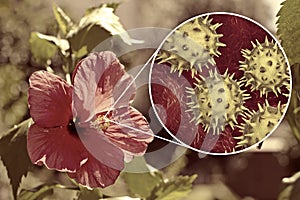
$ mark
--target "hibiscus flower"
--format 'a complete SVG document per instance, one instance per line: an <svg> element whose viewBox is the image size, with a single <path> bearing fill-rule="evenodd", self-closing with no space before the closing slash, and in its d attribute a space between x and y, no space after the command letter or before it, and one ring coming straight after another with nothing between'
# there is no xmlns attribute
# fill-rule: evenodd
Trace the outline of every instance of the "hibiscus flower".
<svg viewBox="0 0 300 200"><path fill-rule="evenodd" d="M124 166L124 160L129 160L136 155L143 155L147 149L147 145L153 140L153 136L145 117L130 105L135 93L135 85L131 84L134 79L125 71L123 66L112 52L102 52L100 53L93 53L79 63L74 71L72 79L73 85L69 84L58 76L45 71L38 71L33 73L29 80L30 85L28 98L30 113L34 123L29 129L27 143L28 151L31 161L38 165L45 165L47 168L65 172L79 183L90 188L109 186L114 183Z"/></svg>

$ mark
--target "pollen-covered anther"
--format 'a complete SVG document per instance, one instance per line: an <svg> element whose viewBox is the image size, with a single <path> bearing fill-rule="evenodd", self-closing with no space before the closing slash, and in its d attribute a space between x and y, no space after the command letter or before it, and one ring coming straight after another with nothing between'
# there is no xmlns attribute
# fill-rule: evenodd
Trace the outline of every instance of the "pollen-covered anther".
<svg viewBox="0 0 300 200"><path fill-rule="evenodd" d="M281 87L284 86L289 90L289 83L290 77L287 64L284 56L282 52L277 45L277 44L272 41L269 41L266 36L265 42L261 44L257 39L256 44L252 41L253 50L246 49L242 50L242 54L245 59L244 61L240 61L240 67L242 71L244 71L245 84L246 86L250 85L252 90L259 90L261 96L269 92L273 92L277 95L281 93Z"/></svg>
<svg viewBox="0 0 300 200"><path fill-rule="evenodd" d="M269 105L268 101L266 101L264 105L258 104L260 110L256 111L250 111L247 115L247 119L245 119L243 123L237 127L242 131L243 136L235 137L235 139L239 140L237 144L236 148L245 148L250 146L259 142L269 134L275 127L278 123L280 119L282 116L284 107L282 107L280 103L276 106L278 107L273 107Z"/></svg>
<svg viewBox="0 0 300 200"><path fill-rule="evenodd" d="M110 120L106 117L103 115L99 115L96 119L96 120L90 122L90 127L95 129L99 131L102 131L107 129L110 125Z"/></svg>
<svg viewBox="0 0 300 200"><path fill-rule="evenodd" d="M216 29L222 25L219 23L211 24L212 20L208 16L204 19L200 17L193 20L185 24L180 27L169 36L163 45L156 59L159 60L159 63L169 63L171 66L171 73L177 71L180 75L184 70L191 71L193 77L197 73L202 71L202 67L207 67L210 65L215 65L214 56L218 56L222 54L217 48L227 46L218 40L224 35L216 33Z"/></svg>
<svg viewBox="0 0 300 200"><path fill-rule="evenodd" d="M251 96L244 91L240 89L240 83L234 80L234 74L228 74L227 71L222 75L214 71L210 71L209 76L201 79L196 79L195 88L188 88L186 92L187 92L190 102L187 103L188 108L187 112L192 112L194 116L192 120L197 124L202 124L206 132L211 132L214 134L220 134L221 131L223 131L226 125L230 125L232 129L237 122L236 117L248 109L242 105Z"/></svg>

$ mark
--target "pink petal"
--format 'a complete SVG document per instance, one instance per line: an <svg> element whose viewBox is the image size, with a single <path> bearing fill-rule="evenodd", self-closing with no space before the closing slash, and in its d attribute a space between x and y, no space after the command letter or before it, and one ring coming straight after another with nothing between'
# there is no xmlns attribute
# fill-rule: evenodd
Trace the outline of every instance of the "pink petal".
<svg viewBox="0 0 300 200"><path fill-rule="evenodd" d="M101 132L97 130L94 128L88 128L80 129L81 128L77 129L78 133L78 135L89 154L91 155L100 162L105 165L111 168L118 170L122 170L124 167L124 155L123 151L109 141L102 131Z"/></svg>
<svg viewBox="0 0 300 200"><path fill-rule="evenodd" d="M76 68L73 75L74 83L73 106L73 112L81 122L87 122L97 113L109 110L116 101L118 101L115 107L119 107L124 105L128 105L133 98L135 91L134 83L130 86L123 97L117 100L132 81L132 77L125 72L124 67L118 60L116 56L111 52L102 52L100 53L93 53L79 63Z"/></svg>
<svg viewBox="0 0 300 200"><path fill-rule="evenodd" d="M30 86L29 89L29 94L28 103L29 101L30 114L36 124L42 127L47 127L66 126L72 118L71 104L72 100L72 86L68 85L68 83L56 75L45 71L38 71L33 73L29 79Z"/></svg>
<svg viewBox="0 0 300 200"><path fill-rule="evenodd" d="M89 188L103 187L101 188L103 188L113 184L118 177L120 173L120 171L113 168L107 166L103 164L92 156L91 154L88 158L88 160L85 164L81 166L81 168L74 173L68 173L69 177L74 179L79 183Z"/></svg>
<svg viewBox="0 0 300 200"><path fill-rule="evenodd" d="M80 168L80 164L83 160L87 158L87 153L76 133L73 133L65 127L47 128L42 128L35 124L29 128L27 143L27 147L30 158L33 163L40 165L44 164L47 168L62 171L73 172Z"/></svg>
<svg viewBox="0 0 300 200"><path fill-rule="evenodd" d="M153 133L150 128L148 122L142 114L132 107L123 107L112 111L110 118L111 119L110 126L103 132L113 143L121 148L121 149L131 153L133 155L143 155L147 148L147 144L153 140Z"/></svg>

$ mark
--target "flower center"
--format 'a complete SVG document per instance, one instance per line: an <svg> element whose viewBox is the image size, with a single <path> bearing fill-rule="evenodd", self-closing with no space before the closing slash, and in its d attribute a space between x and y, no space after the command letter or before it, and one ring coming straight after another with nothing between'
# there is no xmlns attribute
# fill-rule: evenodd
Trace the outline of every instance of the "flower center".
<svg viewBox="0 0 300 200"><path fill-rule="evenodd" d="M110 121L109 118L104 115L102 115L100 114L96 119L95 121L91 121L90 123L90 127L93 128L94 128L98 131L101 131L99 130L103 131L107 129L110 125Z"/></svg>

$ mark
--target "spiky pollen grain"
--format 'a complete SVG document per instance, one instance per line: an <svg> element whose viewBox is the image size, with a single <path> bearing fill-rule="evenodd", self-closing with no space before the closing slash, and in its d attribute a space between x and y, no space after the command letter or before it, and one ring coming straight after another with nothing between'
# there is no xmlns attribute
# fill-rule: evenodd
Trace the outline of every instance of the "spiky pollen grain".
<svg viewBox="0 0 300 200"><path fill-rule="evenodd" d="M257 111L252 111L247 114L247 119L245 119L243 124L239 125L239 127L244 135L237 137L234 138L238 140L239 140L236 146L236 148L245 148L253 145L259 142L269 134L275 127L278 123L283 114L283 107L279 103L277 107L273 107L269 105L267 99L264 105L258 104L259 106L259 110Z"/></svg>
<svg viewBox="0 0 300 200"><path fill-rule="evenodd" d="M282 52L278 47L273 41L269 41L266 36L265 42L261 44L257 39L256 44L252 42L253 50L246 49L242 50L242 54L245 59L244 61L240 61L240 68L244 73L245 80L246 86L250 85L252 90L259 90L261 96L270 92L274 92L278 97L278 93L281 93L281 87L284 86L289 90L289 82L290 78L287 64L284 56Z"/></svg>
<svg viewBox="0 0 300 200"><path fill-rule="evenodd" d="M217 48L227 46L218 40L224 35L216 33L216 29L222 25L219 23L211 24L212 20L208 16L205 18L200 17L183 25L176 30L172 34L165 42L162 47L162 49L159 53L156 59L159 60L159 63L169 63L171 66L171 72L179 71L179 76L185 70L190 70L192 74L192 77L200 71L202 71L202 67L210 65L210 64L215 65L214 56L218 56L222 54Z"/></svg>
<svg viewBox="0 0 300 200"><path fill-rule="evenodd" d="M234 74L230 75L226 72L222 75L214 71L210 71L209 76L204 78L201 80L196 78L195 88L187 88L188 97L191 101L187 104L189 108L187 112L192 112L194 116L193 121L197 124L202 124L206 132L211 132L214 134L220 134L220 132L224 130L225 127L228 123L232 128L237 122L237 116L248 109L242 105L251 96L244 92L247 92L240 89L240 83L233 79Z"/></svg>

